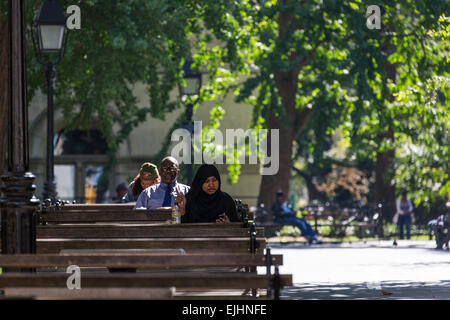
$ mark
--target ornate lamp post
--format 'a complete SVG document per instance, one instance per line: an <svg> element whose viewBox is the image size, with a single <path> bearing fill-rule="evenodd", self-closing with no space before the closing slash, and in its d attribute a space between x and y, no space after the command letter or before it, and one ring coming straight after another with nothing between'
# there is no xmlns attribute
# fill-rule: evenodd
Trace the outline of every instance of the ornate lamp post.
<svg viewBox="0 0 450 320"><path fill-rule="evenodd" d="M57 194L56 189L56 184L54 180L54 146L53 142L54 134L54 115L53 94L56 76L56 71L55 66L61 62L67 38L66 33L66 20L61 7L57 1L51 0L47 0L43 2L33 23L32 37L34 47L37 57L39 63L46 66L47 96L47 139L46 162L46 179L44 185L43 199L50 199L54 202ZM55 61L51 60L49 53L54 53L57 57Z"/></svg>
<svg viewBox="0 0 450 320"><path fill-rule="evenodd" d="M26 105L26 86L25 45L24 0L9 0L9 43L11 44L9 52L9 104L8 139L8 169L1 178L3 183L1 190L4 196L0 199L1 219L1 254L7 254L36 253L36 209L40 201L34 197L35 185L33 184L35 177L29 170L28 133L27 125L28 119ZM3 269L3 271L16 271Z"/></svg>
<svg viewBox="0 0 450 320"><path fill-rule="evenodd" d="M184 78L186 85L179 85L180 96L199 96L202 83L202 76L200 72L196 71L191 68L193 63L193 60L189 60L184 63L183 69L184 73ZM194 127L192 119L193 115L193 103L189 102L186 109L186 121L182 123L182 126L188 129L192 137L194 131ZM192 184L193 175L193 171L192 156L187 168L187 178L188 186ZM195 102L199 101L197 99Z"/></svg>

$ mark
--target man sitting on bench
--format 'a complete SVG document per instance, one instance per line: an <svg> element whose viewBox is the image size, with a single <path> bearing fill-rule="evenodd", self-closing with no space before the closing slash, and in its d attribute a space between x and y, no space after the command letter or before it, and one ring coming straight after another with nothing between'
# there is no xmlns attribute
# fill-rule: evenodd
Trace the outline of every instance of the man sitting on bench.
<svg viewBox="0 0 450 320"><path fill-rule="evenodd" d="M276 194L276 200L272 206L272 210L275 215L275 222L281 225L292 225L298 227L301 231L302 235L307 239L309 244L321 244L322 242L317 237L317 236L308 222L301 218L296 217L295 211L291 210L285 200L285 193L280 190Z"/></svg>
<svg viewBox="0 0 450 320"><path fill-rule="evenodd" d="M186 185L177 182L177 178L180 172L178 162L174 157L167 157L162 160L160 170L161 183L149 187L142 191L136 202L134 209L144 208L147 209L157 209L161 207L173 207L175 203L181 200L177 193L184 194L188 192L190 187Z"/></svg>

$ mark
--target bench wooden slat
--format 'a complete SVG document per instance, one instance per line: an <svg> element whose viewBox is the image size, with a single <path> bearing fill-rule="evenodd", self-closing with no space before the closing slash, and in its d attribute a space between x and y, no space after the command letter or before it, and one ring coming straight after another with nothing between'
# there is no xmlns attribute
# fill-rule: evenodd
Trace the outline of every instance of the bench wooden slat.
<svg viewBox="0 0 450 320"><path fill-rule="evenodd" d="M204 227L202 228L197 226L192 228L188 225L178 228L169 228L162 226L137 225L129 226L125 225L119 226L111 226L106 225L100 226L95 225L85 226L76 226L78 225L65 226L59 225L55 226L50 225L46 226L37 226L37 238L86 238L90 237L101 238L148 238L181 237L185 238L202 236L203 237L245 237L250 235L250 230L247 228L230 228ZM264 228L256 228L257 236L264 236Z"/></svg>
<svg viewBox="0 0 450 320"><path fill-rule="evenodd" d="M174 297L176 291L174 287L166 288L82 288L82 290L69 290L66 288L20 287L16 288L4 288L4 296L8 298L25 298L53 300L70 299L96 299L109 300L114 299L127 300L170 299Z"/></svg>
<svg viewBox="0 0 450 320"><path fill-rule="evenodd" d="M129 227L141 226L150 227L155 227L168 229L191 228L189 229L198 228L221 228L225 229L230 228L240 228L249 229L249 227L244 228L242 222L220 223L191 223L175 224L167 223L163 221L113 221L109 222L103 221L93 222L79 222L71 223L73 222L65 223L49 224L41 227L60 227L58 226L67 227L93 227L91 226L100 227L104 227L115 226L120 227L124 226Z"/></svg>
<svg viewBox="0 0 450 320"><path fill-rule="evenodd" d="M36 243L37 253L58 253L62 250L67 249L156 249L160 248L179 249L202 251L208 251L221 252L225 251L242 252L248 252L249 244L249 240L241 238L159 238L155 239L143 238L125 238L121 239L37 239ZM262 252L266 245L265 238L256 238L259 245L258 252Z"/></svg>
<svg viewBox="0 0 450 320"><path fill-rule="evenodd" d="M59 255L119 255L160 255L164 254L165 255L169 255L174 254L172 255L186 254L185 250L181 249L66 249L60 251Z"/></svg>
<svg viewBox="0 0 450 320"><path fill-rule="evenodd" d="M50 206L48 209L49 212L59 212L82 211L113 211L132 210L135 205L134 201L133 203L129 203L107 204L65 204L58 207L54 206ZM254 211L249 211L248 206L244 204L245 209L246 207L248 218L252 221L254 216ZM163 208L159 210L164 210Z"/></svg>
<svg viewBox="0 0 450 320"><path fill-rule="evenodd" d="M44 213L41 214L41 221L50 223L63 222L90 222L113 221L165 221L171 219L171 211L162 212L158 210L120 210L122 211L96 212L88 212L84 211L76 212L66 212Z"/></svg>
<svg viewBox="0 0 450 320"><path fill-rule="evenodd" d="M218 273L196 272L181 273L179 272L166 272L162 273L155 272L151 273L137 273L133 274L125 273L105 274L81 273L81 288L100 287L104 288L119 287L129 288L162 287L191 288L210 288L233 289L262 288L266 288L270 286L272 276L268 275L259 275L252 273ZM51 272L53 273L7 273L0 275L0 288L13 287L47 287L66 288L69 274L65 273ZM292 275L280 275L285 286L292 286Z"/></svg>
<svg viewBox="0 0 450 320"><path fill-rule="evenodd" d="M78 211L82 210L85 211L112 211L133 210L135 203L120 203L118 204L66 204L58 207L52 206L48 207L49 211L59 212Z"/></svg>
<svg viewBox="0 0 450 320"><path fill-rule="evenodd" d="M191 254L147 255L141 254L137 255L127 254L73 255L64 255L50 254L38 255L34 254L0 255L0 267L6 268L7 267L13 268L17 267L32 268L48 268L55 267L66 268L70 265L76 265L80 267L100 267L133 268L192 267L213 267L228 266L232 267L247 266L266 266L266 256L262 254L236 254ZM282 255L272 255L272 264L282 265Z"/></svg>

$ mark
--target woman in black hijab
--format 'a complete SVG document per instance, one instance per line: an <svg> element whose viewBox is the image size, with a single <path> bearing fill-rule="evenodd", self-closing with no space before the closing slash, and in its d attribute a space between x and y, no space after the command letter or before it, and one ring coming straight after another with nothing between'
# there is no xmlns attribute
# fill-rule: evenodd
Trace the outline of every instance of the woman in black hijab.
<svg viewBox="0 0 450 320"><path fill-rule="evenodd" d="M186 213L181 218L182 223L224 222L239 222L238 218L235 203L231 196L226 193L221 191L221 181L219 173L216 167L212 165L204 164L198 169L189 192L186 195L186 200L180 204L186 208L179 208Z"/></svg>

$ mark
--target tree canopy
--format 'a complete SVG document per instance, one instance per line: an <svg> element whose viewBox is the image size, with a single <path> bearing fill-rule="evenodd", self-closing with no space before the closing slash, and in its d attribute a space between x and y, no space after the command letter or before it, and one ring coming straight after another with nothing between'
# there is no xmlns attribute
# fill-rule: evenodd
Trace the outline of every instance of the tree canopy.
<svg viewBox="0 0 450 320"><path fill-rule="evenodd" d="M291 175L299 170L308 175L327 174L335 164L374 171L376 199L388 201L394 186L413 188L418 201L427 201L432 193L449 194L448 170L449 88L449 0L403 0L394 2L385 0L354 0L342 2L334 0L247 0L187 1L127 0L116 2L105 0L60 0L62 8L75 4L80 6L82 15L81 30L69 30L69 42L63 62L57 69L58 76L55 105L62 110L68 129L87 129L95 123L101 130L109 146L110 167L113 163L118 146L147 115L162 119L181 105L179 100L171 101L168 93L182 80L182 63L193 55L196 66L208 74L208 81L202 88L200 101L216 101L209 127L218 127L226 107L224 100L227 95L235 95L236 101L253 105L253 128L280 129L280 169L277 175L262 177L259 202L270 203L277 188L289 192ZM44 69L37 63L30 40L27 53L28 97L32 97L38 88L45 92ZM367 29L366 9L372 4L381 7L381 29ZM147 86L149 104L140 108L132 89L137 82ZM346 145L345 157L334 159L328 152L332 144ZM27 22L31 19L41 1L29 0L27 4ZM236 183L240 170L240 164L229 165L230 180ZM299 158L306 165L292 169Z"/></svg>
<svg viewBox="0 0 450 320"><path fill-rule="evenodd" d="M219 1L215 7L224 9L217 14L211 33L227 45L207 47L208 34L204 35L200 57L216 68L210 68L212 87L237 94L237 101L244 101L254 106L254 127L281 128L280 153L285 155L278 176L263 177L259 202L271 201L275 190L279 188L288 191L293 157L302 156L312 160L316 166L322 161L327 142L326 135L330 136L338 128L343 129L350 146L348 160L361 162L365 158L374 162L379 193L392 194L390 187L396 180L396 152L406 138L413 139L415 131L439 144L429 130L447 130L445 115L449 111L445 90L439 90L441 99L440 112L432 111L424 103L428 98L424 86L414 87L422 101L405 96L412 85L422 83L435 84L434 76L448 78L447 46L448 34L441 32L439 38L429 33L439 27L439 19L448 15L448 1L432 1L411 0L395 2L387 1L301 1L243 1L235 4L240 10L226 11ZM381 30L366 28L366 8L374 3L382 8ZM416 131L412 125L422 121L424 112L430 117L436 115L443 125L421 126ZM311 142L306 147L302 141L297 141L302 150L296 154L291 151L293 140L304 140L310 129L314 131ZM243 84L230 80L238 72L249 77ZM393 200L379 194L378 201ZM448 81L444 80L442 86L448 86Z"/></svg>

